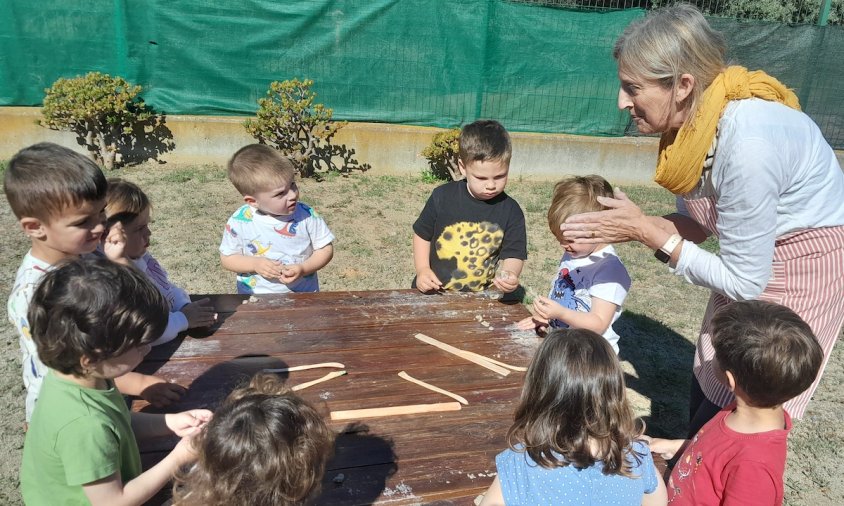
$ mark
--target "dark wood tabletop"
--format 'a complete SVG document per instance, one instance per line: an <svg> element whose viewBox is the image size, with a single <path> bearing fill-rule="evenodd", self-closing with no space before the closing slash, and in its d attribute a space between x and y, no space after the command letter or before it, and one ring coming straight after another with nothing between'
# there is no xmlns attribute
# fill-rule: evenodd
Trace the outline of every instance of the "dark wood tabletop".
<svg viewBox="0 0 844 506"><path fill-rule="evenodd" d="M188 394L171 411L202 407L212 409L234 388L265 368L280 368L328 362L344 363L347 374L297 392L325 415L331 427L338 432L335 454L328 465L318 504L347 505L380 503L403 504L469 504L490 485L495 475L494 456L506 447L505 437L525 374L516 371L504 376L415 339L414 334L421 333L459 348L515 366L527 366L540 340L532 332L517 331L512 324L530 315L520 303L502 301L495 292L424 295L412 290L379 291L247 296L233 295L210 295L220 318L214 328L189 332L188 337L154 348L138 370L188 386ZM456 411L338 421L329 421L331 411L449 402L453 399L404 380L396 374L400 371L466 398L469 404ZM140 443L145 466L159 461L175 443L174 438ZM321 377L335 369L321 368L280 374L291 387ZM133 410L151 410L141 401L135 401Z"/></svg>

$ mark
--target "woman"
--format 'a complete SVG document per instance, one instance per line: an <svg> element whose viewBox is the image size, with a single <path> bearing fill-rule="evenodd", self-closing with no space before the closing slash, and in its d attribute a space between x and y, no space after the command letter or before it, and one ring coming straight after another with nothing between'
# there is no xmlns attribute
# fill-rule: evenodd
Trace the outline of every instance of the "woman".
<svg viewBox="0 0 844 506"><path fill-rule="evenodd" d="M688 281L712 290L696 349L690 411L690 436L733 398L728 388L718 380L710 338L710 320L717 309L735 300L759 299L784 304L796 312L812 327L824 351L824 367L844 321L844 178L834 154L815 124L803 113L793 92L763 72L749 72L741 67L727 67L724 62L725 42L694 6L678 5L656 11L629 26L613 48L621 84L618 98L619 108L628 110L640 133L661 133L661 137L655 181L678 196L678 213L664 217L648 217L622 193L600 201L611 210L573 216L561 228L566 238L585 243L638 241L655 250L655 256ZM824 369L809 389L784 405L792 416L800 419ZM695 245L713 233L719 238L720 252L717 256Z"/></svg>

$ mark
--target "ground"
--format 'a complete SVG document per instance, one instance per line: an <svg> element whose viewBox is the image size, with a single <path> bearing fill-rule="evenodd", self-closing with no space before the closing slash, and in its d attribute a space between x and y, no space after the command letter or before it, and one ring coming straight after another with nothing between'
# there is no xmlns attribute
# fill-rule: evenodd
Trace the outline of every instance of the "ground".
<svg viewBox="0 0 844 506"><path fill-rule="evenodd" d="M693 349L708 293L673 275L641 245L621 245L617 248L634 282L616 329L621 336L620 347L630 395L637 413L646 420L649 435L681 436L686 428L688 392ZM319 274L323 290L408 288L413 274L411 254L411 225L436 183L410 177L356 175L347 178L330 177L324 182L302 181L302 199L323 215L337 237L335 259ZM240 205L240 198L219 166L196 166L182 167L147 165L108 174L133 180L146 190L154 204L151 249L178 284L192 293L225 293L234 291L234 275L220 270L217 249L225 219ZM844 484L840 478L844 449L844 400L840 395L844 378L844 353L840 344L834 351L824 377L804 420L797 422L791 436L786 481L786 505L844 505ZM23 445L23 397L17 336L4 317L0 325L0 394L4 408L0 436L0 504L20 504L17 476ZM521 280L529 295L546 293L562 252L548 229L545 216L553 185L546 181L511 180L506 190L519 201L528 219L529 259ZM0 299L5 301L21 259L28 247L4 199L0 204L0 227L7 231L0 240ZM650 214L671 212L674 197L664 190L648 187L623 187L626 192Z"/></svg>

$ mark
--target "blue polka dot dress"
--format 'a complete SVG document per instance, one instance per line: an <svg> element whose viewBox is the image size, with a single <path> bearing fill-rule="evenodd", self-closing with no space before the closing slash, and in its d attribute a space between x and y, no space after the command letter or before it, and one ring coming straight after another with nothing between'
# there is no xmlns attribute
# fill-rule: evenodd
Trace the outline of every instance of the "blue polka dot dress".
<svg viewBox="0 0 844 506"><path fill-rule="evenodd" d="M508 449L496 456L496 463L499 480L505 502L508 506L527 505L570 505L609 506L640 505L644 494L654 492L658 484L658 479L649 448L643 442L633 442L633 450L640 455L641 462L637 465L633 456L628 456L628 460L633 464L632 478L615 475L607 476L602 473L603 463L597 462L591 466L583 469L577 469L573 466L546 469L538 465L525 453L521 453Z"/></svg>

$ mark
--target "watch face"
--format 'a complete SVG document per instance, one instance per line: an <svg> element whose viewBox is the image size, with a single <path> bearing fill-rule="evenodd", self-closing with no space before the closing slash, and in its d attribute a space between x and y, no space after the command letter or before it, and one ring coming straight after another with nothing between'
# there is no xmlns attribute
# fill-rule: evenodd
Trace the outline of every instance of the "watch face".
<svg viewBox="0 0 844 506"><path fill-rule="evenodd" d="M659 249L654 252L654 257L661 261L662 262L667 264L670 259L670 255L666 253L660 249Z"/></svg>

